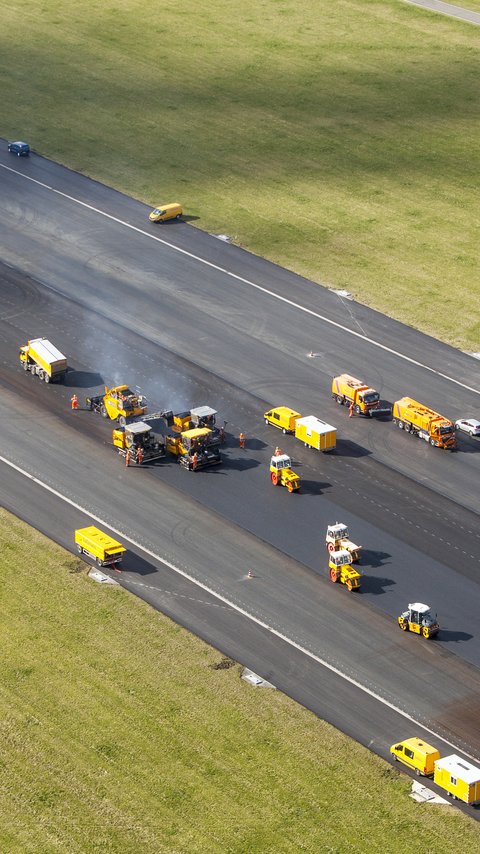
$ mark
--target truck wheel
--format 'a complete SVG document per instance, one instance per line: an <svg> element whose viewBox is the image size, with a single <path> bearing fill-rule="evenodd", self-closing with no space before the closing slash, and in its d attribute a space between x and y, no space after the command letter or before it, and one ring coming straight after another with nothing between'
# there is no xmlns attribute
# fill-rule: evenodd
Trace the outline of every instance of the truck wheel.
<svg viewBox="0 0 480 854"><path fill-rule="evenodd" d="M26 360L22 362L23 366L23 370L27 372L29 371L29 366L27 361Z"/></svg>
<svg viewBox="0 0 480 854"><path fill-rule="evenodd" d="M404 430L405 428L405 432L410 433L411 429L411 425L407 423L405 423Z"/></svg>
<svg viewBox="0 0 480 854"><path fill-rule="evenodd" d="M336 398L336 400L337 404L342 405L343 405L344 401L344 399L341 395L337 395Z"/></svg>
<svg viewBox="0 0 480 854"><path fill-rule="evenodd" d="M357 403L354 408L354 411L357 416L361 414L361 409L359 405Z"/></svg>
<svg viewBox="0 0 480 854"><path fill-rule="evenodd" d="M278 483L278 476L276 472L271 472L271 480L272 484L276 486Z"/></svg>
<svg viewBox="0 0 480 854"><path fill-rule="evenodd" d="M430 439L430 445L434 447L435 445L435 441L434 439Z"/></svg>
<svg viewBox="0 0 480 854"><path fill-rule="evenodd" d="M98 557L97 556L96 561L97 565L101 567L102 567L103 563L102 559Z"/></svg>
<svg viewBox="0 0 480 854"><path fill-rule="evenodd" d="M76 548L77 553L81 555L83 552L83 551L82 547L78 544L77 543Z"/></svg>
<svg viewBox="0 0 480 854"><path fill-rule="evenodd" d="M119 416L118 420L120 425L120 426L125 427L126 423L126 417L124 416Z"/></svg>
<svg viewBox="0 0 480 854"><path fill-rule="evenodd" d="M285 436L287 432L286 428L282 428L282 432Z"/></svg>
<svg viewBox="0 0 480 854"><path fill-rule="evenodd" d="M269 421L266 417L265 419L265 424L268 425L269 425Z"/></svg>
<svg viewBox="0 0 480 854"><path fill-rule="evenodd" d="M102 405L100 409L100 412L103 418L107 418L108 417L108 413L106 408L105 405Z"/></svg>
<svg viewBox="0 0 480 854"><path fill-rule="evenodd" d="M330 571L330 580L335 583L337 580L336 570L332 569Z"/></svg>
<svg viewBox="0 0 480 854"><path fill-rule="evenodd" d="M43 378L45 383L50 383L50 377L48 373L46 372L44 372L44 374Z"/></svg>
<svg viewBox="0 0 480 854"><path fill-rule="evenodd" d="M402 421L398 421L398 428L402 430L404 426L404 423Z"/></svg>

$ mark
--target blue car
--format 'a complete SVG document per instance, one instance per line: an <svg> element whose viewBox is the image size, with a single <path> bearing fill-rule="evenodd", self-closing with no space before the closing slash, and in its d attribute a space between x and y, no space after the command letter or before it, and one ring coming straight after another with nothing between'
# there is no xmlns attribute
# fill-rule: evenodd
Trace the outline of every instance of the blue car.
<svg viewBox="0 0 480 854"><path fill-rule="evenodd" d="M8 143L8 151L17 155L18 156L28 156L30 151L30 147L28 143L20 141L15 142Z"/></svg>

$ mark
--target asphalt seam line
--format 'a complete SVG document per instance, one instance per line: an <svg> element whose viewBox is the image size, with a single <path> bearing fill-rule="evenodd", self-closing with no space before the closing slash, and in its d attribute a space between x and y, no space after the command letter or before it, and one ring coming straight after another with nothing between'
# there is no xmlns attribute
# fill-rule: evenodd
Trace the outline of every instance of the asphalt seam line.
<svg viewBox="0 0 480 854"><path fill-rule="evenodd" d="M286 643L380 703L456 750L460 750L456 745L409 714L355 679L342 671L285 634L262 620L197 579L184 570L147 548L112 525L36 477L11 461L0 455L0 461L28 479L87 516L109 529L122 539L129 543L195 585L233 610ZM478 761L476 757L461 749L461 753L474 761ZM127 584L129 579L124 579Z"/></svg>
<svg viewBox="0 0 480 854"><path fill-rule="evenodd" d="M5 165L0 164L2 168L85 208L150 239L160 243L171 249L251 287L291 307L322 321L399 358L409 363L426 370L469 391L480 395L480 389L474 388L460 381L385 345L365 335L355 331L325 316L276 293L269 289L247 279L169 242L100 209L34 178Z"/></svg>

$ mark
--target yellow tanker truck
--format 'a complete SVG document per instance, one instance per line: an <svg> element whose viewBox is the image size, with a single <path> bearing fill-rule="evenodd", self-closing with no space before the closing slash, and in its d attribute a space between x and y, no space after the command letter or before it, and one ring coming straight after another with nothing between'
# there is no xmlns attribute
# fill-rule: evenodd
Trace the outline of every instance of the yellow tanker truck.
<svg viewBox="0 0 480 854"><path fill-rule="evenodd" d="M456 449L456 441L455 428L453 422L431 409L409 397L404 397L393 404L393 423L406 432L419 437L430 443L430 445L452 450Z"/></svg>

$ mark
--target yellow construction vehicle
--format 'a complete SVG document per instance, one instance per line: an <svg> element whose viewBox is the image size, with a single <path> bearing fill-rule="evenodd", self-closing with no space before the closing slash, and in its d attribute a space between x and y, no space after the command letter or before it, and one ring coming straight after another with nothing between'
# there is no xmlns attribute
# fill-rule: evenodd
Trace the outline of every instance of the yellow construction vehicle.
<svg viewBox="0 0 480 854"><path fill-rule="evenodd" d="M166 451L164 440L160 441L155 435L150 425L142 421L137 421L119 428L112 430L112 437L113 445L117 448L119 452L124 458L129 451L132 462L140 464L154 461L165 456Z"/></svg>
<svg viewBox="0 0 480 854"><path fill-rule="evenodd" d="M298 491L300 487L300 477L291 469L291 458L285 454L271 456L270 467L270 476L272 484L285 486L289 492Z"/></svg>
<svg viewBox="0 0 480 854"><path fill-rule="evenodd" d="M410 631L419 634L428 639L436 635L439 630L439 626L437 616L432 614L429 606L421 603L412 603L408 605L408 609L401 614L398 618L398 625L404 631Z"/></svg>
<svg viewBox="0 0 480 854"><path fill-rule="evenodd" d="M343 523L337 523L334 525L328 525L326 535L326 547L329 552L341 550L345 550L349 552L351 557L351 562L355 563L360 560L361 552L361 547L356 544L349 539L349 534L348 527Z"/></svg>
<svg viewBox="0 0 480 854"><path fill-rule="evenodd" d="M127 385L121 385L114 388L109 388L105 385L105 394L93 397L86 397L86 404L89 409L100 413L102 417L117 421L123 426L131 419L137 418L143 415L147 412L147 407L145 397L140 394L132 392Z"/></svg>
<svg viewBox="0 0 480 854"><path fill-rule="evenodd" d="M446 449L455 450L456 446L455 428L453 422L435 411L408 397L404 397L393 403L393 424L397 424L399 429L423 439L432 445Z"/></svg>
<svg viewBox="0 0 480 854"><path fill-rule="evenodd" d="M94 526L90 526L82 529L77 529L74 536L76 547L79 554L85 554L94 559L99 566L106 566L118 563L121 561L126 550L121 544Z"/></svg>
<svg viewBox="0 0 480 854"><path fill-rule="evenodd" d="M166 451L178 457L179 463L190 471L222 463L219 448L220 438L208 428L195 428L183 432L179 435L174 436L166 435Z"/></svg>
<svg viewBox="0 0 480 854"><path fill-rule="evenodd" d="M351 592L360 589L361 579L361 575L351 564L351 554L346 550L342 550L330 552L329 557L329 566L330 578L332 582L340 582L346 585L347 589Z"/></svg>
<svg viewBox="0 0 480 854"><path fill-rule="evenodd" d="M333 378L331 390L333 399L340 405L344 404L353 405L355 414L358 415L362 414L371 417L391 414L391 406L381 405L379 393L361 381L347 374L343 374Z"/></svg>
<svg viewBox="0 0 480 854"><path fill-rule="evenodd" d="M31 373L32 376L37 376L42 380L47 383L64 380L67 370L67 359L47 338L37 338L31 340L25 345L20 348L19 355L20 361L24 370Z"/></svg>

